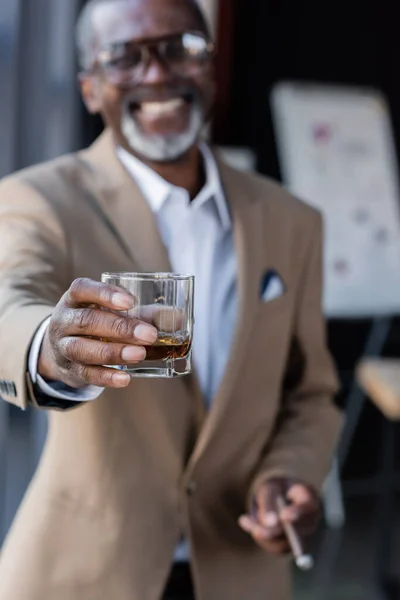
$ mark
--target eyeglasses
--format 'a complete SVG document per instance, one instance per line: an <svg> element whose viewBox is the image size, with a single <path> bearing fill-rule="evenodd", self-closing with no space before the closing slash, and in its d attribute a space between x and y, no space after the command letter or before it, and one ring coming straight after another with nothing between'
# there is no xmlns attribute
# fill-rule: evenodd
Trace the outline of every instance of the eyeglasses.
<svg viewBox="0 0 400 600"><path fill-rule="evenodd" d="M171 72L178 74L194 74L207 64L215 52L215 46L204 34L196 32L185 32L185 33L169 36L162 39L140 43L130 41L118 42L102 49L97 56L97 65L104 73L107 78L112 84L123 87L138 83L143 76L151 60L154 55L166 65Z"/></svg>

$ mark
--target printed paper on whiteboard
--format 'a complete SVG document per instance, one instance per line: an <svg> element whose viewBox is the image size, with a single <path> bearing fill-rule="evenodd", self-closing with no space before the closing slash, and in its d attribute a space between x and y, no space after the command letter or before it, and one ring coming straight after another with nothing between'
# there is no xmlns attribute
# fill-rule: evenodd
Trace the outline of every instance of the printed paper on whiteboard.
<svg viewBox="0 0 400 600"><path fill-rule="evenodd" d="M272 96L272 105L277 141L284 181L292 192L323 212L325 227L324 284L324 307L327 315L341 317L395 314L400 312L400 220L397 169L389 115L384 99L376 92L300 84L283 83L275 87Z"/></svg>

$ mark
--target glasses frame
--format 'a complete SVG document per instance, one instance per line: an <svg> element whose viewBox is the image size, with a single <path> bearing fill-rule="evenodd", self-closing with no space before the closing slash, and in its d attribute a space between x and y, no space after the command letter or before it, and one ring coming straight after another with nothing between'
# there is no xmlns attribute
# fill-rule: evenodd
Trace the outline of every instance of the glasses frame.
<svg viewBox="0 0 400 600"><path fill-rule="evenodd" d="M206 43L206 55L204 59L199 60L193 59L193 64L197 64L201 69L210 62L216 53L216 47L213 41L203 32L191 30L173 34L160 38L139 42L132 40L132 44L138 47L141 52L141 60L138 66L124 71L119 71L120 74L124 73L126 80L125 82L120 81L117 75L118 69L114 70L114 77L112 68L107 63L106 55L110 56L110 47L117 44L129 43L130 39L103 47L99 52L92 67L82 75L92 75L99 71L113 84L122 87L139 82L151 61L154 57L171 71L171 61L164 57L160 47L168 41L188 34L201 37ZM133 75L135 71L140 71L140 74ZM129 72L131 76L128 76Z"/></svg>

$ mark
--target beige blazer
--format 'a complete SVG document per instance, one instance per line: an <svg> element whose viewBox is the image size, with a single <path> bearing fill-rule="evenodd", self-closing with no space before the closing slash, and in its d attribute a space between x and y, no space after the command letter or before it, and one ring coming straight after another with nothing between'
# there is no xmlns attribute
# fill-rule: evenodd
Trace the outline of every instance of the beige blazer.
<svg viewBox="0 0 400 600"><path fill-rule="evenodd" d="M220 173L232 215L238 260L239 314L226 372L208 415L194 376L173 380L135 380L127 390L106 390L98 400L66 411L49 411L49 433L42 459L2 550L0 562L0 600L160 600L178 539L184 534L191 542L193 574L197 600L286 600L290 597L289 564L287 558L274 558L262 552L237 525L238 516L245 511L251 488L261 479L281 474L321 487L339 428L339 416L330 401L337 384L326 346L321 308L321 224L319 214L265 178L239 173L221 164ZM169 271L169 261L150 209L114 154L110 133L106 132L90 149L23 171L0 183L0 378L3 398L23 408L37 401L27 371L27 354L34 333L75 277L87 276L98 280L103 271ZM269 303L261 300L261 284L264 274L273 268L285 283L286 293Z"/></svg>

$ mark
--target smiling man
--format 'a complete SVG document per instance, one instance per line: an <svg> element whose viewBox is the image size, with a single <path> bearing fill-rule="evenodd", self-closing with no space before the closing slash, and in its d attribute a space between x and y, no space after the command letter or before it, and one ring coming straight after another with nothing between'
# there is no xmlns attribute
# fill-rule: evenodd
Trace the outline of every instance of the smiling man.
<svg viewBox="0 0 400 600"><path fill-rule="evenodd" d="M337 383L326 343L321 307L321 219L316 212L265 178L239 173L225 166L199 137L212 111L214 95L213 45L202 13L192 0L89 0L79 19L77 32L83 98L90 112L102 115L106 130L89 149L15 174L0 183L0 346L8 349L0 364L0 391L6 400L25 409L29 405L49 413L49 432L41 462L5 543L0 560L0 600L288 600L290 596L290 564L283 523L290 520L304 539L314 530L319 514L321 489L341 420L331 402ZM194 375L174 380L130 379L126 373L102 366L141 362L157 336L156 328L119 314L132 306L133 298L117 288L99 283L102 271L173 271L196 275ZM280 496L288 506L280 510Z"/></svg>
<svg viewBox="0 0 400 600"><path fill-rule="evenodd" d="M107 124L112 128L116 142L122 147L147 161L156 162L167 162L179 160L190 150L195 154L195 145L212 108L214 93L214 82L211 76L211 60L214 50L205 20L197 5L189 0L183 12L181 2L158 3L156 21L151 15L150 5L143 5L140 9L132 3L122 8L125 20L121 22L121 12L116 10L118 3L121 7L125 2L102 2L89 3L82 15L78 27L78 45L85 70L82 76L82 91L87 104L91 112L101 112ZM98 88L99 81L92 75L101 70L112 86Z"/></svg>

